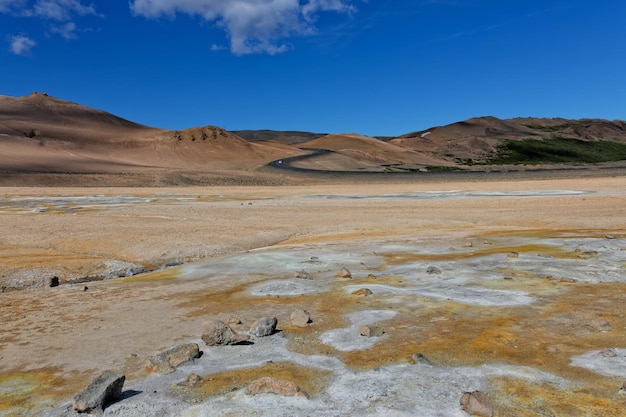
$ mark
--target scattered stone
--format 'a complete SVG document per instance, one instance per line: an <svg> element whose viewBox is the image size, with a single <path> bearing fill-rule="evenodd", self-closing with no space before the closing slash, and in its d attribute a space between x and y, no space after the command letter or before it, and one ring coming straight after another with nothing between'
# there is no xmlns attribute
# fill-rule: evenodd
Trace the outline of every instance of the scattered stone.
<svg viewBox="0 0 626 417"><path fill-rule="evenodd" d="M614 235L607 235L604 237L608 240L614 240L618 238Z"/></svg>
<svg viewBox="0 0 626 417"><path fill-rule="evenodd" d="M601 350L599 353L600 356L608 358L617 356L617 353L614 351L610 349L604 349L606 350Z"/></svg>
<svg viewBox="0 0 626 417"><path fill-rule="evenodd" d="M504 275L504 280L513 280L513 277L509 275L505 276Z"/></svg>
<svg viewBox="0 0 626 417"><path fill-rule="evenodd" d="M146 365L148 368L157 372L166 374L174 372L179 365L199 357L201 356L198 344L191 343L177 346L160 353L155 356L148 359Z"/></svg>
<svg viewBox="0 0 626 417"><path fill-rule="evenodd" d="M485 394L480 391L474 391L472 392L465 392L460 399L460 404L463 410L469 414L474 416L487 417L493 417L493 407L490 398Z"/></svg>
<svg viewBox="0 0 626 417"><path fill-rule="evenodd" d="M85 293L88 289L88 287L86 286L84 286L83 290Z"/></svg>
<svg viewBox="0 0 626 417"><path fill-rule="evenodd" d="M227 321L227 324L230 326L235 325L239 325L243 323L239 317L232 316L234 317L230 317Z"/></svg>
<svg viewBox="0 0 626 417"><path fill-rule="evenodd" d="M375 280L378 278L373 274L368 274L367 277L368 280Z"/></svg>
<svg viewBox="0 0 626 417"><path fill-rule="evenodd" d="M270 318L263 318L256 321L252 326L250 330L251 334L257 337L262 337L269 336L275 333L278 320L274 316Z"/></svg>
<svg viewBox="0 0 626 417"><path fill-rule="evenodd" d="M342 268L339 272L338 275L340 278L352 278L352 274L351 273L347 268L343 267Z"/></svg>
<svg viewBox="0 0 626 417"><path fill-rule="evenodd" d="M297 271L294 275L295 278L302 279L311 280L312 278L312 277L308 272L304 270L299 270L301 271Z"/></svg>
<svg viewBox="0 0 626 417"><path fill-rule="evenodd" d="M432 362L425 356L423 354L419 353L417 354L412 355L412 359L414 360L416 364L420 364L424 365L433 366Z"/></svg>
<svg viewBox="0 0 626 417"><path fill-rule="evenodd" d="M507 258L519 258L519 253L517 252L510 252L507 254Z"/></svg>
<svg viewBox="0 0 626 417"><path fill-rule="evenodd" d="M577 281L577 280L573 278L569 278L568 277L564 278L561 278L559 281L559 282L564 283L576 283Z"/></svg>
<svg viewBox="0 0 626 417"><path fill-rule="evenodd" d="M72 408L79 413L95 411L102 411L107 405L116 400L121 396L122 389L125 379L125 375L121 375L111 371L105 371L90 383L86 389L74 397L72 401Z"/></svg>
<svg viewBox="0 0 626 417"><path fill-rule="evenodd" d="M228 345L236 345L249 339L248 336L238 334L231 329L228 325L221 321L212 321L205 324L202 336L201 337L207 346Z"/></svg>
<svg viewBox="0 0 626 417"><path fill-rule="evenodd" d="M351 293L352 295L359 296L363 296L363 297L372 295L373 293L370 289L366 288L362 288L358 290Z"/></svg>
<svg viewBox="0 0 626 417"><path fill-rule="evenodd" d="M434 266L428 266L427 270L425 271L429 274L441 274L441 270L438 268Z"/></svg>
<svg viewBox="0 0 626 417"><path fill-rule="evenodd" d="M578 248L574 251L577 253L577 257L580 259L588 259L599 256L597 251L585 251L581 252Z"/></svg>
<svg viewBox="0 0 626 417"><path fill-rule="evenodd" d="M620 394L626 394L626 380L622 385L619 390Z"/></svg>
<svg viewBox="0 0 626 417"><path fill-rule="evenodd" d="M202 377L196 373L192 373L187 376L185 380L178 383L178 385L192 387L194 387L198 385L202 382Z"/></svg>
<svg viewBox="0 0 626 417"><path fill-rule="evenodd" d="M385 334L385 330L381 327L372 325L364 325L359 328L359 331L361 336L370 337L380 337L384 335Z"/></svg>
<svg viewBox="0 0 626 417"><path fill-rule="evenodd" d="M595 319L591 321L590 321L588 325L590 327L594 330L599 331L609 331L613 330L611 325L608 321L601 319Z"/></svg>
<svg viewBox="0 0 626 417"><path fill-rule="evenodd" d="M55 276L50 279L50 283L49 286L51 287L55 287L59 286L59 278L56 276Z"/></svg>
<svg viewBox="0 0 626 417"><path fill-rule="evenodd" d="M272 377L262 377L253 381L247 386L246 393L249 395L253 395L265 393L270 393L283 396L294 396L301 392L300 388L294 383L290 381L277 379Z"/></svg>
<svg viewBox="0 0 626 417"><path fill-rule="evenodd" d="M311 323L310 315L308 311L304 310L296 310L291 313L290 317L291 323L293 326L300 327L307 327L309 323Z"/></svg>
<svg viewBox="0 0 626 417"><path fill-rule="evenodd" d="M471 242L467 242L464 246L465 247L473 247L473 242L469 241Z"/></svg>

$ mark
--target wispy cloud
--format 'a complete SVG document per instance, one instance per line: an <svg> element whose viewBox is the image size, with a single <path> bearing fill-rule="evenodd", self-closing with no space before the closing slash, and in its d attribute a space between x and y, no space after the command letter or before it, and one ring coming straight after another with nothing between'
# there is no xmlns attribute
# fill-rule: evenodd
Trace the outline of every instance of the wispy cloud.
<svg viewBox="0 0 626 417"><path fill-rule="evenodd" d="M352 13L357 10L351 0L232 0L228 1L220 0L132 0L130 6L133 14L150 18L158 18L164 16L173 18L179 13L197 16L214 23L225 30L229 38L231 52L238 55L257 53L279 54L292 48L287 40L293 36L311 35L316 32L315 23L319 12Z"/></svg>
<svg viewBox="0 0 626 417"><path fill-rule="evenodd" d="M77 37L76 33L77 27L74 22L66 22L66 23L52 27L50 30L53 33L59 34L61 36L66 39L76 39Z"/></svg>
<svg viewBox="0 0 626 417"><path fill-rule="evenodd" d="M41 20L45 21L50 33L59 35L66 39L75 39L79 30L75 20L88 15L101 16L96 10L94 4L88 4L83 0L0 0L0 14L6 14L17 17ZM36 43L34 40L23 35L17 35L11 38L11 50L14 54L23 55L29 52Z"/></svg>
<svg viewBox="0 0 626 417"><path fill-rule="evenodd" d="M74 16L95 15L97 14L94 6L82 4L81 0L37 0L32 7L24 12L25 14L52 20L61 21L67 21L72 20Z"/></svg>
<svg viewBox="0 0 626 417"><path fill-rule="evenodd" d="M11 52L17 55L27 55L30 51L36 44L36 42L30 38L24 35L16 35L11 38L10 43L10 48Z"/></svg>

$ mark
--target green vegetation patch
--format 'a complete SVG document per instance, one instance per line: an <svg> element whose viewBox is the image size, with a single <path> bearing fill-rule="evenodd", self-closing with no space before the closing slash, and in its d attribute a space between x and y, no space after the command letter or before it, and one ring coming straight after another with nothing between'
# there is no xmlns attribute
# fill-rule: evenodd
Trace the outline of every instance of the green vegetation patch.
<svg viewBox="0 0 626 417"><path fill-rule="evenodd" d="M535 130L538 130L546 132L559 132L565 129L570 128L588 128L591 124L591 120L582 119L580 120L573 120L562 124L554 125L525 124L525 126Z"/></svg>
<svg viewBox="0 0 626 417"><path fill-rule="evenodd" d="M498 165L509 164L531 164L554 163L591 163L610 162L626 160L626 144L608 141L584 141L573 139L566 139L558 137L542 139L527 139L519 141L511 140L506 140L500 145L495 153L486 160L486 164Z"/></svg>

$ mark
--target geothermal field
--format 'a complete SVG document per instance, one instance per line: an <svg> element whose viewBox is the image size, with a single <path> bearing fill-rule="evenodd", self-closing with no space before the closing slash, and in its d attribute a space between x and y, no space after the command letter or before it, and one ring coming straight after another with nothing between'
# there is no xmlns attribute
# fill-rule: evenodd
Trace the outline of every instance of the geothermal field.
<svg viewBox="0 0 626 417"><path fill-rule="evenodd" d="M619 416L626 408L626 121L482 117L400 136L374 138L353 134L259 131L230 132L212 125L173 132L140 125L104 112L35 92L27 97L0 96L0 417L61 417L94 414L123 417L280 416L418 416L422 417L505 416Z"/></svg>
<svg viewBox="0 0 626 417"><path fill-rule="evenodd" d="M494 416L621 416L626 402L622 386L626 380L626 228L626 192L624 176L560 179L344 183L340 181L279 187L73 188L4 187L0 196L2 274L0 354L0 416L77 416L71 400L106 369L126 377L121 395L104 408L105 416L467 416L459 401L464 392L480 391L489 398ZM156 356L180 345L197 344L201 353L164 369L154 365ZM241 340L236 344L206 345L203 333L215 321L224 322ZM278 319L276 328L268 336L256 336L252 324L265 317ZM271 379L267 391L251 388L262 378Z"/></svg>

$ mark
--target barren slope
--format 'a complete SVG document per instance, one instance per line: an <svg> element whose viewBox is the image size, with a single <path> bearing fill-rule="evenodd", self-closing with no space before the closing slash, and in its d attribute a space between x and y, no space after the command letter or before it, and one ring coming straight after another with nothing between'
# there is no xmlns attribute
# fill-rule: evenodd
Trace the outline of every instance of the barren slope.
<svg viewBox="0 0 626 417"><path fill-rule="evenodd" d="M431 165L448 165L445 161L437 159L423 153L411 150L373 138L356 134L338 134L336 135L328 135L318 139L301 144L300 147L304 149L325 149L333 152L318 155L313 158L306 159L295 162L293 166L312 169L337 171L348 170L386 171L393 169L417 169Z"/></svg>
<svg viewBox="0 0 626 417"><path fill-rule="evenodd" d="M436 158L441 158L451 162L482 161L496 150L503 140L509 139L513 140L555 138L573 139L583 141L608 141L626 143L626 122L595 119L570 120L559 118L520 118L501 120L494 117L479 117L447 125L410 133L390 140L390 143L409 149L430 154Z"/></svg>
<svg viewBox="0 0 626 417"><path fill-rule="evenodd" d="M285 145L274 145L263 143L251 143L218 127L211 126L190 128L182 131L171 131L143 126L120 118L105 112L51 97L43 93L34 93L27 97L16 98L0 96L0 170L7 172L111 173L130 172L144 172L156 169L178 169L202 171L213 171L223 169L239 170L261 166L272 160L301 153L298 149Z"/></svg>

